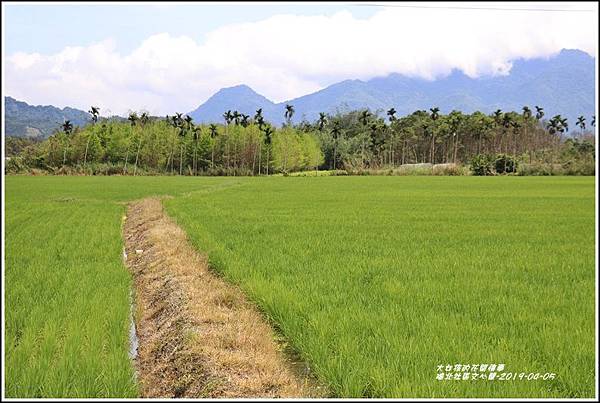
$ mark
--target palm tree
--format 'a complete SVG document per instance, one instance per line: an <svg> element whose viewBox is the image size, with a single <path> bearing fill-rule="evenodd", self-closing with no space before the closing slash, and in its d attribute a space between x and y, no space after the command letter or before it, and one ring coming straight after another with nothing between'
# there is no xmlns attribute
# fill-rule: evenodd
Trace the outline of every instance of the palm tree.
<svg viewBox="0 0 600 403"><path fill-rule="evenodd" d="M264 118L262 114L262 108L259 108L256 112L254 118L259 128L259 130L262 130L265 123ZM259 165L259 170L260 168L260 163Z"/></svg>
<svg viewBox="0 0 600 403"><path fill-rule="evenodd" d="M325 113L323 112L319 112L318 127L320 132L321 131L322 131L324 127L327 122L327 118Z"/></svg>
<svg viewBox="0 0 600 403"><path fill-rule="evenodd" d="M185 139L187 132L193 130L194 126L192 122L193 119L188 115L184 119L184 124L180 128L179 134L180 138L180 175L182 175L183 159L184 152L185 146Z"/></svg>
<svg viewBox="0 0 600 403"><path fill-rule="evenodd" d="M262 130L265 125L265 121L263 116L258 116L255 120L258 126L259 130Z"/></svg>
<svg viewBox="0 0 600 403"><path fill-rule="evenodd" d="M561 133L568 132L568 125L567 120L569 119L560 117L560 124L563 130L561 130ZM559 114L558 116L560 116Z"/></svg>
<svg viewBox="0 0 600 403"><path fill-rule="evenodd" d="M266 170L266 174L268 177L269 173L269 147L272 141L272 136L274 133L274 131L270 125L267 125L264 130L265 138L265 144L267 152Z"/></svg>
<svg viewBox="0 0 600 403"><path fill-rule="evenodd" d="M186 134L186 129L182 126L180 126L178 134L180 142L180 167L179 174L182 175L183 159L183 151Z"/></svg>
<svg viewBox="0 0 600 403"><path fill-rule="evenodd" d="M99 112L100 108L91 105L91 109L87 112L92 115L92 120L94 125L98 122ZM87 139L85 152L84 157L84 169L86 166L87 160L87 156L89 144L91 138L92 137L88 135L88 139Z"/></svg>
<svg viewBox="0 0 600 403"><path fill-rule="evenodd" d="M143 130L149 121L149 116L147 112L143 112L140 116L139 118L140 126L141 126L139 130ZM139 154L141 146L142 137L142 133L140 132L139 134L138 145L137 149L135 162L134 167L134 176L136 176L138 160L139 158Z"/></svg>
<svg viewBox="0 0 600 403"><path fill-rule="evenodd" d="M584 131L586 126L585 121L586 120L584 116L582 115L583 116L579 116L578 119L576 123L577 126L579 126L582 132Z"/></svg>
<svg viewBox="0 0 600 403"><path fill-rule="evenodd" d="M508 149L509 145L508 144L507 133L513 122L512 117L509 113L504 113L502 118L503 136L504 137L506 141L505 148L505 153L508 153ZM502 150L502 139L501 137L500 150L501 152Z"/></svg>
<svg viewBox="0 0 600 403"><path fill-rule="evenodd" d="M246 127L250 124L249 123L250 116L246 114L241 114L241 126L245 128Z"/></svg>
<svg viewBox="0 0 600 403"><path fill-rule="evenodd" d="M231 110L227 110L223 115L223 117L227 126L228 125L232 122L233 116L231 112Z"/></svg>
<svg viewBox="0 0 600 403"><path fill-rule="evenodd" d="M338 143L338 139L341 133L341 131L340 124L338 120L335 120L331 132L334 140L334 144L333 165L333 170L337 169L336 168L337 147Z"/></svg>
<svg viewBox="0 0 600 403"><path fill-rule="evenodd" d="M214 146L218 132L217 134L217 127L214 123L209 126L210 136L212 140L211 145L211 168L214 169Z"/></svg>
<svg viewBox="0 0 600 403"><path fill-rule="evenodd" d="M234 116L231 111L232 110L227 110L223 115L223 117L225 121L225 154L227 161L227 171L229 168L229 160L230 162L229 153L229 135L228 130L229 126L232 121Z"/></svg>
<svg viewBox="0 0 600 403"><path fill-rule="evenodd" d="M535 117L538 122L543 118L545 114L543 108L539 106L535 105L536 113ZM536 149L540 141L540 133L539 133L536 131L534 135L535 135L535 145Z"/></svg>
<svg viewBox="0 0 600 403"><path fill-rule="evenodd" d="M557 115L549 120L547 126L546 126L550 134L554 134L558 132L560 129L560 115Z"/></svg>
<svg viewBox="0 0 600 403"><path fill-rule="evenodd" d="M138 118L137 113L135 112L130 112L128 119L129 120L132 127L136 125ZM126 174L127 172L128 157L130 145L129 142L127 145L125 162L124 167L123 174Z"/></svg>
<svg viewBox="0 0 600 403"><path fill-rule="evenodd" d="M371 116L372 116L369 110L363 110L360 115L358 119L360 123L364 126L366 126L368 123Z"/></svg>
<svg viewBox="0 0 600 403"><path fill-rule="evenodd" d="M196 158L198 142L199 138L200 138L202 129L201 126L195 126L192 131L194 144L193 163L193 167L194 175L197 175L197 158Z"/></svg>
<svg viewBox="0 0 600 403"><path fill-rule="evenodd" d="M372 122L369 127L370 131L371 142L373 147L373 152L377 151L380 158L379 163L384 164L385 162L382 156L382 150L385 144L383 139L378 139L378 134L382 127L376 122Z"/></svg>
<svg viewBox="0 0 600 403"><path fill-rule="evenodd" d="M392 122L396 120L395 114L397 113L395 109L395 108L391 107L387 112L387 114L389 118L390 122Z"/></svg>
<svg viewBox="0 0 600 403"><path fill-rule="evenodd" d="M139 138L138 139L138 145L136 153L136 157L134 167L134 176L136 176L138 162L140 149L141 148L142 134L140 130L146 125L149 120L148 114L144 111L139 118L140 125L141 127L138 131ZM137 119L137 115L135 115L135 120Z"/></svg>
<svg viewBox="0 0 600 403"><path fill-rule="evenodd" d="M235 110L232 115L232 116L234 123L236 126L239 125L240 121L241 115L237 110Z"/></svg>
<svg viewBox="0 0 600 403"><path fill-rule="evenodd" d="M171 117L171 121L169 122L173 128L180 128L183 124L182 113L176 112L176 114L175 115ZM170 154L166 164L165 171L168 167L170 162L171 168L171 172L173 175L174 169L174 150L177 138L178 137L174 137L173 140ZM168 114L167 116L167 120L169 118Z"/></svg>
<svg viewBox="0 0 600 403"><path fill-rule="evenodd" d="M92 115L92 121L95 123L97 123L99 114L100 107L91 106L91 109L87 112Z"/></svg>
<svg viewBox="0 0 600 403"><path fill-rule="evenodd" d="M128 117L128 121L129 120L132 127L135 126L139 118L138 117L136 112L131 112Z"/></svg>
<svg viewBox="0 0 600 403"><path fill-rule="evenodd" d="M186 115L184 119L185 124L185 128L188 130L189 130L193 129L194 125L193 124L193 118L188 115Z"/></svg>
<svg viewBox="0 0 600 403"><path fill-rule="evenodd" d="M430 158L431 164L435 164L435 126L431 131L431 141ZM433 107L435 108L430 108L430 113L431 111L430 117L433 122L434 122L434 126L439 117L439 113L440 109L437 107Z"/></svg>
<svg viewBox="0 0 600 403"><path fill-rule="evenodd" d="M285 106L285 111L284 116L286 120L287 124L287 126L291 126L291 120L295 112L293 105L287 104Z"/></svg>
<svg viewBox="0 0 600 403"><path fill-rule="evenodd" d="M143 127L149 122L149 116L147 112L143 112L140 116L140 122Z"/></svg>
<svg viewBox="0 0 600 403"><path fill-rule="evenodd" d="M363 110L360 115L358 119L361 124L364 128L368 125L370 118L373 115L367 110ZM364 168L365 160L365 155L364 151L365 147L365 141L364 136L362 141L361 148L361 167Z"/></svg>
<svg viewBox="0 0 600 403"><path fill-rule="evenodd" d="M568 131L568 127L567 118L562 118L562 116L560 115L556 115L551 119L547 125L547 128L550 134L554 134L558 133L560 135L564 134L564 132Z"/></svg>
<svg viewBox="0 0 600 403"><path fill-rule="evenodd" d="M62 125L62 129L64 133L65 137L65 143L63 155L63 167L66 163L66 153L69 141L69 137L72 133L73 129L73 126L70 120L65 120L63 124Z"/></svg>
<svg viewBox="0 0 600 403"><path fill-rule="evenodd" d="M531 109L527 106L523 106L522 111L523 111L522 115L524 123L524 133L523 137L528 140L528 127L530 126L532 115L532 113ZM531 142L530 140L529 146L530 150L532 148L531 146ZM530 160L531 162L531 152L529 152Z"/></svg>
<svg viewBox="0 0 600 403"><path fill-rule="evenodd" d="M494 124L493 121L489 120L487 116L483 115L478 121L477 124L479 137L478 135L478 149L477 154L481 154L482 146L482 138L484 133L489 133L492 129Z"/></svg>
<svg viewBox="0 0 600 403"><path fill-rule="evenodd" d="M453 156L452 160L455 165L457 160L459 142L460 138L460 130L464 120L464 116L460 111L453 110L448 116L449 121L451 138L453 145ZM448 159L446 156L446 160Z"/></svg>
<svg viewBox="0 0 600 403"><path fill-rule="evenodd" d="M182 113L176 112L176 115L174 117L176 126L182 123L183 122Z"/></svg>
<svg viewBox="0 0 600 403"><path fill-rule="evenodd" d="M390 151L392 163L392 167L396 166L395 165L395 127L394 123L395 123L397 119L395 115L396 114L396 110L392 107L387 111L387 115L390 123L391 135L391 140Z"/></svg>
<svg viewBox="0 0 600 403"><path fill-rule="evenodd" d="M536 105L535 107L536 111L536 118L538 121L542 119L545 113L544 112L543 108Z"/></svg>
<svg viewBox="0 0 600 403"><path fill-rule="evenodd" d="M238 140L237 142L234 136L234 140L233 145L234 146L233 153L233 163L234 170L233 172L235 177L236 172L235 170L238 166L238 155L237 150ZM234 125L237 126L240 124L240 120L242 116L236 109L232 114L232 118L234 122Z"/></svg>
<svg viewBox="0 0 600 403"><path fill-rule="evenodd" d="M557 115L551 118L547 126L548 132L553 135L559 133L559 138L554 140L555 148L558 144L563 133L568 130L567 118L562 118L562 115ZM553 161L553 157L555 153L551 153L551 164Z"/></svg>
<svg viewBox="0 0 600 403"><path fill-rule="evenodd" d="M519 133L520 135L521 123L517 120L512 120L510 124L512 128L514 137L515 137L513 153L514 156L518 155L517 154L517 148Z"/></svg>
<svg viewBox="0 0 600 403"><path fill-rule="evenodd" d="M502 138L502 132L499 132L498 129L499 128L503 126L503 117L504 115L501 109L497 109L497 110L493 112L492 117L493 115L493 122L495 129L496 127L495 134L498 138L498 143L501 150ZM494 140L494 147L496 147L496 143Z"/></svg>
<svg viewBox="0 0 600 403"><path fill-rule="evenodd" d="M503 114L501 109L497 109L497 110L493 112L493 117L495 122L499 124L501 122L503 115Z"/></svg>

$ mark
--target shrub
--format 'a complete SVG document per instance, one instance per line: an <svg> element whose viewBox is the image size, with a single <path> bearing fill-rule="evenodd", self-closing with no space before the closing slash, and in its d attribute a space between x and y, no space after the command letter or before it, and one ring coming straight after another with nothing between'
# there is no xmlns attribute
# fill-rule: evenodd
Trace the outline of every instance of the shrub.
<svg viewBox="0 0 600 403"><path fill-rule="evenodd" d="M409 175L431 175L433 167L431 163L421 163L417 164L407 164L401 165L398 169L394 170L393 175L402 175L400 176Z"/></svg>
<svg viewBox="0 0 600 403"><path fill-rule="evenodd" d="M22 157L15 156L6 158L5 163L5 174L15 174L25 172L29 170L29 168L25 162Z"/></svg>
<svg viewBox="0 0 600 403"><path fill-rule="evenodd" d="M564 175L576 175L591 176L595 175L595 164L591 162L569 160L566 163L562 164L562 168L564 171Z"/></svg>
<svg viewBox="0 0 600 403"><path fill-rule="evenodd" d="M318 171L312 170L308 171L302 171L289 173L287 176L294 177L305 177L324 176L330 176L335 175L336 171L320 170ZM275 174L278 175L283 175L281 174ZM353 174L355 173L351 173L349 174Z"/></svg>
<svg viewBox="0 0 600 403"><path fill-rule="evenodd" d="M115 164L113 163L108 163L95 163L87 164L85 170L81 169L87 174L92 175L123 175L123 168L124 168L123 164ZM140 170L138 167L138 173Z"/></svg>
<svg viewBox="0 0 600 403"><path fill-rule="evenodd" d="M57 175L75 175L76 173L75 169L72 167L68 166L64 165L66 166L62 166L54 171L54 174Z"/></svg>
<svg viewBox="0 0 600 403"><path fill-rule="evenodd" d="M469 175L470 173L468 168L458 164L449 163L447 164L439 164L433 165L429 163L421 163L417 164L405 164L396 168L374 169L347 169L346 171L348 175L371 176L428 176L432 175L447 176Z"/></svg>
<svg viewBox="0 0 600 403"><path fill-rule="evenodd" d="M437 164L432 167L432 175L449 176L463 176L469 174L469 170L459 164L449 163L447 164Z"/></svg>
<svg viewBox="0 0 600 403"><path fill-rule="evenodd" d="M493 164L491 159L488 155L479 154L471 159L470 169L473 175L480 176L486 176L493 175Z"/></svg>
<svg viewBox="0 0 600 403"><path fill-rule="evenodd" d="M329 171L331 174L331 176L347 176L348 174L349 173L345 170L338 170L340 169L336 170Z"/></svg>
<svg viewBox="0 0 600 403"><path fill-rule="evenodd" d="M29 173L29 174L33 176L37 176L48 175L48 170L44 170L36 168L32 168Z"/></svg>
<svg viewBox="0 0 600 403"><path fill-rule="evenodd" d="M496 173L500 174L515 173L517 169L518 162L515 157L505 154L498 154L495 160L494 165Z"/></svg>
<svg viewBox="0 0 600 403"><path fill-rule="evenodd" d="M596 167L594 162L589 162L589 161L580 164L580 175L594 176L596 173Z"/></svg>
<svg viewBox="0 0 600 403"><path fill-rule="evenodd" d="M518 169L518 175L523 176L543 176L560 175L564 175L565 171L561 164L535 163L533 164L521 164Z"/></svg>

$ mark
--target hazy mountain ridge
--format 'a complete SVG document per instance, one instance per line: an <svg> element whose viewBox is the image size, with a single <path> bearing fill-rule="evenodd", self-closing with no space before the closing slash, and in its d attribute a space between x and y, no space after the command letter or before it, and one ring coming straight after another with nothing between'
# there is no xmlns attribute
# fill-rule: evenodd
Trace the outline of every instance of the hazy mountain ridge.
<svg viewBox="0 0 600 403"><path fill-rule="evenodd" d="M65 120L69 120L76 126L81 126L91 121L91 115L84 111L68 107L61 109L50 105L42 106L34 106L7 96L5 99L5 132L7 136L30 137L46 137L52 134L53 130L59 128Z"/></svg>
<svg viewBox="0 0 600 403"><path fill-rule="evenodd" d="M262 106L266 119L280 125L283 121L284 107L287 102L295 106L294 121L298 122L304 117L310 120L316 119L319 112L334 113L338 110L347 110L367 108L382 111L394 106L400 116L417 110L438 106L445 114L456 108L468 113L478 110L489 113L497 109L520 111L523 105L539 105L545 108L547 115L561 114L568 117L571 123L581 114L589 117L595 114L595 59L580 50L562 50L559 54L548 59L515 60L509 75L504 76L486 77L474 79L457 70L445 77L432 81L404 76L396 73L367 80L347 80L334 84L314 93L279 103L274 103L245 85L222 89L189 114L198 122L223 122L222 113L229 109L253 115L255 110Z"/></svg>

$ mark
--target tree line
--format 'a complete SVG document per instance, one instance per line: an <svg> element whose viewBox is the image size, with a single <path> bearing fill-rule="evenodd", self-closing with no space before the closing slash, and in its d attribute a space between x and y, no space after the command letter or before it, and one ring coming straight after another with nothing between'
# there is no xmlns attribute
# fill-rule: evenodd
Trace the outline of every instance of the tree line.
<svg viewBox="0 0 600 403"><path fill-rule="evenodd" d="M455 110L444 115L437 106L400 117L393 107L383 113L362 110L333 114L320 113L316 121L293 123L294 107L288 104L285 109L285 125L276 127L265 120L260 108L253 116L230 110L223 112L223 122L218 124L196 124L190 116L179 113L161 118L149 116L147 112L131 112L127 119L102 118L98 107L90 107L91 123L83 127L75 127L67 120L45 141L19 148L18 157L11 164L31 168L59 171L69 167L84 173L132 174L225 175L260 175L308 170L371 170L393 168L408 164L469 164L483 156L508 156L517 163L535 164L540 163L550 164L572 162L594 165L594 139L586 118L580 115L570 136L568 120L560 115L547 119L543 108L525 106L518 112L497 110L489 115L478 111L470 114ZM595 127L595 116L590 118L589 125Z"/></svg>

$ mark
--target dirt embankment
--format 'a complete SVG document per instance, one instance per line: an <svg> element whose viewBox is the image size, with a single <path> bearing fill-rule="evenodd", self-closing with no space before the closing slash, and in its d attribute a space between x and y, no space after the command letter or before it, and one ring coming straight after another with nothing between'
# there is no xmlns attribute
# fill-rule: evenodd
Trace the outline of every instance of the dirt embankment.
<svg viewBox="0 0 600 403"><path fill-rule="evenodd" d="M209 270L206 260L191 247L184 232L164 212L159 199L146 199L129 205L124 228L127 265L133 273L135 286L135 320L139 345L136 363L141 397L305 397L322 395L321 389L309 378L294 371L292 362L275 340L273 331L253 305L249 303L239 289L226 282Z"/></svg>

